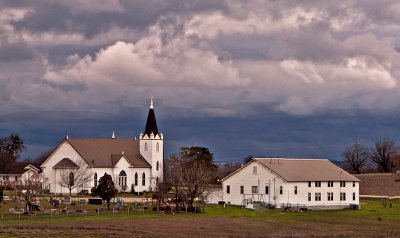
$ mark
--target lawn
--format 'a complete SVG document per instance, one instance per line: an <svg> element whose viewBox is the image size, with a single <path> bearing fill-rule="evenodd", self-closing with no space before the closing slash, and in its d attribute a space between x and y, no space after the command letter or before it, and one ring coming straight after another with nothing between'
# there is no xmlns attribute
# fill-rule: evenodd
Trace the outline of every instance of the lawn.
<svg viewBox="0 0 400 238"><path fill-rule="evenodd" d="M129 204L129 215L127 209L114 214L110 210L98 215L94 210L100 206L84 204L75 206L67 205L72 210L79 207L88 210L87 214L57 214L53 216L37 213L35 219L22 215L19 219L17 215L8 213L9 204L0 206L3 218L0 222L0 236L33 236L83 236L92 237L101 235L107 237L132 236L147 237L165 237L172 236L176 237L199 236L238 237L279 236L379 236L387 237L400 235L400 204L396 201L392 201L392 208L384 208L380 201L376 199L362 199L362 210L336 210L283 213L278 209L272 209L260 208L256 210L249 210L236 206L208 205L206 213L194 214L181 213L173 215L152 212L150 208L143 211L133 211L133 205ZM42 200L41 205L48 210L49 204ZM382 221L377 220L379 215Z"/></svg>

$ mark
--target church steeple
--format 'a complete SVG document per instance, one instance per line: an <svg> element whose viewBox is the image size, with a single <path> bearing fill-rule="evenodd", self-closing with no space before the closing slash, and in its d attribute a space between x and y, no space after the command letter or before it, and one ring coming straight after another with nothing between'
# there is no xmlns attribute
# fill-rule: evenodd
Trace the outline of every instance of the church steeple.
<svg viewBox="0 0 400 238"><path fill-rule="evenodd" d="M159 134L157 125L154 110L154 103L153 101L154 97L150 97L150 106L148 115L146 125L144 134L150 137L151 133L154 136Z"/></svg>

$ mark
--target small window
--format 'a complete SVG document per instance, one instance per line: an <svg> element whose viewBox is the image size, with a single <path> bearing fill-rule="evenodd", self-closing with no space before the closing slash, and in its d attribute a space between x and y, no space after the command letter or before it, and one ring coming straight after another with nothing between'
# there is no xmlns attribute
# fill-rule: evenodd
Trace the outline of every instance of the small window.
<svg viewBox="0 0 400 238"><path fill-rule="evenodd" d="M333 181L328 181L328 187L333 187Z"/></svg>
<svg viewBox="0 0 400 238"><path fill-rule="evenodd" d="M356 193L353 192L353 201L357 200L356 199Z"/></svg>
<svg viewBox="0 0 400 238"><path fill-rule="evenodd" d="M72 172L70 172L69 179L69 186L72 187L74 186L74 173Z"/></svg>
<svg viewBox="0 0 400 238"><path fill-rule="evenodd" d="M311 187L311 181L308 181L308 187Z"/></svg>
<svg viewBox="0 0 400 238"><path fill-rule="evenodd" d="M269 186L265 186L265 194L269 194Z"/></svg>
<svg viewBox="0 0 400 238"><path fill-rule="evenodd" d="M97 187L97 173L95 173L94 176L94 187Z"/></svg>
<svg viewBox="0 0 400 238"><path fill-rule="evenodd" d="M136 187L138 184L138 174L136 171L135 176L135 180L134 183Z"/></svg>
<svg viewBox="0 0 400 238"><path fill-rule="evenodd" d="M15 176L15 181L18 181L18 176Z"/></svg>
<svg viewBox="0 0 400 238"><path fill-rule="evenodd" d="M346 182L345 181L341 181L340 183L340 187L346 187Z"/></svg>
<svg viewBox="0 0 400 238"><path fill-rule="evenodd" d="M147 141L144 146L144 151L148 151L148 146Z"/></svg>
<svg viewBox="0 0 400 238"><path fill-rule="evenodd" d="M327 193L328 201L333 201L333 192L329 192Z"/></svg>
<svg viewBox="0 0 400 238"><path fill-rule="evenodd" d="M354 180L353 182L353 187L355 187L355 183L356 184Z"/></svg>
<svg viewBox="0 0 400 238"><path fill-rule="evenodd" d="M226 193L229 194L230 194L230 185L227 185L226 189Z"/></svg>
<svg viewBox="0 0 400 238"><path fill-rule="evenodd" d="M308 201L311 201L311 193L308 193Z"/></svg>
<svg viewBox="0 0 400 238"><path fill-rule="evenodd" d="M321 187L321 181L315 181L315 187Z"/></svg>
<svg viewBox="0 0 400 238"><path fill-rule="evenodd" d="M126 172L123 170L122 170L119 175L119 180L118 182L119 186L126 186L127 178Z"/></svg>
<svg viewBox="0 0 400 238"><path fill-rule="evenodd" d="M159 143L157 141L156 148L156 152L159 152Z"/></svg>
<svg viewBox="0 0 400 238"><path fill-rule="evenodd" d="M240 186L240 194L244 194L244 186Z"/></svg>
<svg viewBox="0 0 400 238"><path fill-rule="evenodd" d="M257 174L257 166L253 166L253 174Z"/></svg>
<svg viewBox="0 0 400 238"><path fill-rule="evenodd" d="M283 186L280 186L280 194L283 194Z"/></svg>
<svg viewBox="0 0 400 238"><path fill-rule="evenodd" d="M159 162L157 160L156 165L156 171L160 170L159 169Z"/></svg>
<svg viewBox="0 0 400 238"><path fill-rule="evenodd" d="M315 201L321 201L321 193L315 193Z"/></svg>
<svg viewBox="0 0 400 238"><path fill-rule="evenodd" d="M142 186L145 186L145 174L143 171L142 178Z"/></svg>
<svg viewBox="0 0 400 238"><path fill-rule="evenodd" d="M346 199L346 193L345 192L341 192L340 195L340 199L341 201L345 201Z"/></svg>
<svg viewBox="0 0 400 238"><path fill-rule="evenodd" d="M297 194L297 186L294 186L294 194Z"/></svg>
<svg viewBox="0 0 400 238"><path fill-rule="evenodd" d="M252 193L258 193L258 186L252 186Z"/></svg>

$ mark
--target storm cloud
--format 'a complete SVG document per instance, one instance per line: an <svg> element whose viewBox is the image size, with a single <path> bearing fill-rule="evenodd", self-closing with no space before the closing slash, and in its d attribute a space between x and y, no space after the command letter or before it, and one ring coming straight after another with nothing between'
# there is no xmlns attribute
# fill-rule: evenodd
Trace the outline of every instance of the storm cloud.
<svg viewBox="0 0 400 238"><path fill-rule="evenodd" d="M26 138L28 149L25 156L31 157L46 149L54 147L66 133L73 137L105 137L115 128L122 137L131 138L143 131L147 100L150 95L156 96L156 112L160 113L159 122L167 138L167 155L176 152L180 146L195 144L209 146L216 154L218 160L237 160L248 155L303 157L339 159L343 148L357 138L368 145L384 137L397 139L396 111L399 107L400 47L400 4L395 1L342 1L331 3L316 1L158 1L117 1L63 1L42 0L38 1L0 1L0 112L3 116L0 123L2 133L19 132Z"/></svg>

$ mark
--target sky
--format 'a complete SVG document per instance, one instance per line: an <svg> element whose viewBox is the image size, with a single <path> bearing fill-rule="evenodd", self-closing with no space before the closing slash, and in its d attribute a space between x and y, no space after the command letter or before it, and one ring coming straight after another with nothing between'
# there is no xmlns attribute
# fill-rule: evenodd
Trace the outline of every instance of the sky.
<svg viewBox="0 0 400 238"><path fill-rule="evenodd" d="M18 133L23 137L27 148L20 158L33 158L46 151L54 148L66 137L110 138L114 129L118 138L133 138L144 131L150 96L155 96L155 110L159 128L165 137L165 156L175 153L183 146L195 145L209 147L218 161L241 161L245 156L266 157L316 158L340 160L342 151L356 140L367 146L384 138L399 140L400 92L400 2L393 0L348 0L344 1L284 0L277 1L241 0L132 0L60 0L12 1L0 0L0 136Z"/></svg>

